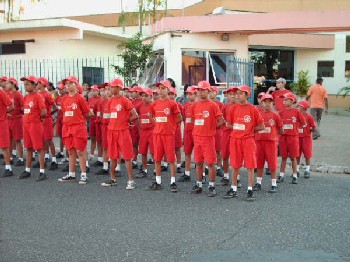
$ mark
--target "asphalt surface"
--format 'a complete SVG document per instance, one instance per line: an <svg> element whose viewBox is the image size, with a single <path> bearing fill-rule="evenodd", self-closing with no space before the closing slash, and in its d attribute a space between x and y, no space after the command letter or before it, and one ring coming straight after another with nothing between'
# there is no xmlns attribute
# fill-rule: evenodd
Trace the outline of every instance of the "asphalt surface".
<svg viewBox="0 0 350 262"><path fill-rule="evenodd" d="M137 188L133 191L125 191L126 179L125 173L118 180L118 186L103 189L99 184L109 177L89 174L89 182L86 186L75 183L60 183L56 180L65 174L59 171L49 173L49 180L36 183L35 178L39 170L32 168L32 178L20 181L16 177L0 178L0 261L198 261L350 261L350 190L350 175L313 173L308 181L301 176L298 185L292 185L288 173L284 183L279 185L279 191L276 195L267 192L270 186L270 176L263 176L263 190L257 193L255 202L246 202L246 170L242 171L243 188L239 190L239 197L235 199L222 199L227 188L217 186L218 195L214 198L208 198L205 191L202 195L188 195L195 179L192 171L192 183L178 184L179 193L171 193L169 189L170 176L163 172L163 189L154 193L144 189L153 182L151 174L148 178L136 180ZM320 139L315 142L315 149L324 151L315 154L319 161L336 162L338 158L345 157L343 163L349 159L349 136L345 132L344 125L350 124L350 118L334 116L327 116L324 120ZM17 176L23 169L16 168L15 172ZM329 128L335 124L342 125L337 128ZM330 130L339 130L335 136ZM335 137L335 141L330 141L328 137Z"/></svg>

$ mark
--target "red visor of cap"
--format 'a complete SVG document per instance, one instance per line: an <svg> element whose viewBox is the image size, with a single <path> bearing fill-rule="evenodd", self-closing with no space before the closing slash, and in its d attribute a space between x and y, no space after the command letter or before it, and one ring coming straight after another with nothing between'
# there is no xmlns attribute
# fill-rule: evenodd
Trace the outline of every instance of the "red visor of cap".
<svg viewBox="0 0 350 262"><path fill-rule="evenodd" d="M124 87L124 83L122 79L118 78L113 79L112 81L110 81L108 85L112 87L119 87L123 88Z"/></svg>
<svg viewBox="0 0 350 262"><path fill-rule="evenodd" d="M232 91L233 92L235 92L239 89L235 86L230 86L228 89L223 92L225 94Z"/></svg>
<svg viewBox="0 0 350 262"><path fill-rule="evenodd" d="M132 92L143 92L144 91L142 87L140 86L134 86L132 89L132 91L130 90Z"/></svg>
<svg viewBox="0 0 350 262"><path fill-rule="evenodd" d="M48 81L45 77L41 77L36 80L38 81L36 82L41 83L46 87L48 86Z"/></svg>
<svg viewBox="0 0 350 262"><path fill-rule="evenodd" d="M160 81L160 82L156 84L156 87L158 87L162 85L168 88L169 89L172 87L170 81L166 80L162 80L164 81Z"/></svg>
<svg viewBox="0 0 350 262"><path fill-rule="evenodd" d="M107 84L109 83L104 83L99 86L97 87L100 89L104 88L109 85Z"/></svg>
<svg viewBox="0 0 350 262"><path fill-rule="evenodd" d="M99 87L96 85L94 85L90 87L92 88L90 89L94 90L99 91Z"/></svg>
<svg viewBox="0 0 350 262"><path fill-rule="evenodd" d="M173 94L177 95L177 93L176 89L171 87L170 89L169 87L169 93L173 93Z"/></svg>
<svg viewBox="0 0 350 262"><path fill-rule="evenodd" d="M191 94L196 93L196 91L196 89L195 91L196 86L191 86L187 88L186 93L193 93Z"/></svg>
<svg viewBox="0 0 350 262"><path fill-rule="evenodd" d="M295 104L296 100L296 96L292 93L290 92L285 94L284 93L283 98L287 99L291 99Z"/></svg>
<svg viewBox="0 0 350 262"><path fill-rule="evenodd" d="M211 86L212 91L214 91L218 93L219 93L219 90L217 86Z"/></svg>
<svg viewBox="0 0 350 262"><path fill-rule="evenodd" d="M302 102L301 100L298 104L298 106L300 106L304 108L306 111L309 107L309 105L308 101L304 100Z"/></svg>
<svg viewBox="0 0 350 262"><path fill-rule="evenodd" d="M153 93L159 94L159 89L155 89L154 91L153 89Z"/></svg>
<svg viewBox="0 0 350 262"><path fill-rule="evenodd" d="M125 91L130 91L130 87L126 86L121 89Z"/></svg>
<svg viewBox="0 0 350 262"><path fill-rule="evenodd" d="M11 77L7 80L10 82L17 86L18 86L18 81L14 78Z"/></svg>
<svg viewBox="0 0 350 262"><path fill-rule="evenodd" d="M147 87L145 87L144 89L143 87L142 93L144 93L148 95L153 96L153 90Z"/></svg>
<svg viewBox="0 0 350 262"><path fill-rule="evenodd" d="M269 99L273 100L273 96L269 94L265 94L261 97L261 101L263 101L267 99Z"/></svg>
<svg viewBox="0 0 350 262"><path fill-rule="evenodd" d="M265 92L261 92L258 94L258 98L259 98L263 97L266 93Z"/></svg>
<svg viewBox="0 0 350 262"><path fill-rule="evenodd" d="M83 90L82 86L79 84L77 86L78 93L81 94L82 94Z"/></svg>
<svg viewBox="0 0 350 262"><path fill-rule="evenodd" d="M30 81L36 83L37 83L37 78L35 76L31 75L29 76L20 78L21 81Z"/></svg>
<svg viewBox="0 0 350 262"><path fill-rule="evenodd" d="M65 88L66 87L62 84L59 84L57 88L61 90Z"/></svg>
<svg viewBox="0 0 350 262"><path fill-rule="evenodd" d="M241 87L240 85L237 89L241 91L245 92L248 94L248 98L251 94L251 88L249 86L243 85Z"/></svg>
<svg viewBox="0 0 350 262"><path fill-rule="evenodd" d="M74 82L74 83L79 84L79 83L78 79L74 76L68 76L68 77L62 80L62 84L65 85L67 81Z"/></svg>
<svg viewBox="0 0 350 262"><path fill-rule="evenodd" d="M197 86L196 89L210 90L211 88L210 83L207 81L200 81Z"/></svg>
<svg viewBox="0 0 350 262"><path fill-rule="evenodd" d="M5 76L1 76L0 79L0 81L4 81L4 82L8 80L9 79Z"/></svg>

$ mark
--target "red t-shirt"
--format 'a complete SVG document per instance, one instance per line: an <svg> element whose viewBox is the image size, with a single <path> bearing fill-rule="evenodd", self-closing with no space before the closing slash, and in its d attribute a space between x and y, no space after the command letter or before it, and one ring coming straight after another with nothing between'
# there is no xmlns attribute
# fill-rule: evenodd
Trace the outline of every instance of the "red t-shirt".
<svg viewBox="0 0 350 262"><path fill-rule="evenodd" d="M64 125L70 126L78 124L84 124L86 123L86 119L84 115L85 115L89 112L89 108L88 104L86 100L83 96L79 94L75 94L74 96L65 95L62 100L63 122Z"/></svg>
<svg viewBox="0 0 350 262"><path fill-rule="evenodd" d="M51 117L52 107L53 103L54 105L54 100L51 94L47 91L42 91L44 92L38 92L38 94L42 96L45 102L46 109L47 111L47 115L44 117Z"/></svg>
<svg viewBox="0 0 350 262"><path fill-rule="evenodd" d="M90 111L91 112L95 115L91 116L90 115L90 119L95 120L97 116L97 106L101 99L101 97L99 96L95 97L91 97L88 102Z"/></svg>
<svg viewBox="0 0 350 262"><path fill-rule="evenodd" d="M23 121L24 123L29 122L39 122L41 121L41 117L40 117L42 109L46 109L45 102L42 96L36 92L34 92L30 94L26 94L24 98L24 103L23 107L24 112Z"/></svg>
<svg viewBox="0 0 350 262"><path fill-rule="evenodd" d="M100 97L99 101L95 104L94 113L96 117L96 123L100 123L102 122L102 118L101 105L104 100L106 100L106 98L104 98Z"/></svg>
<svg viewBox="0 0 350 262"><path fill-rule="evenodd" d="M184 131L187 132L192 132L194 124L192 120L191 113L191 107L193 106L194 102L190 102L188 101L184 104L183 109L183 114L185 119L184 120Z"/></svg>
<svg viewBox="0 0 350 262"><path fill-rule="evenodd" d="M298 129L304 125L305 123L305 118L298 108L293 108L289 109L285 108L278 112L282 120L283 125L282 127L283 129L282 134L287 135L299 135L299 133Z"/></svg>
<svg viewBox="0 0 350 262"><path fill-rule="evenodd" d="M225 103L222 108L223 118L224 116L225 121L227 121L228 115L231 109L235 104ZM231 132L232 130L232 129L227 127L226 125L227 124L223 125L223 131L228 132L228 131Z"/></svg>
<svg viewBox="0 0 350 262"><path fill-rule="evenodd" d="M263 110L259 111L264 121L265 129L257 132L255 134L255 139L258 140L278 141L278 136L279 130L282 126L282 121L280 117L276 112L272 111L267 112Z"/></svg>
<svg viewBox="0 0 350 262"><path fill-rule="evenodd" d="M218 117L222 116L222 113L218 105L214 102L210 100L204 101L198 101L193 104L191 108L191 117L194 123L193 132L192 134L195 136L214 136L216 132L217 121Z"/></svg>
<svg viewBox="0 0 350 262"><path fill-rule="evenodd" d="M110 122L108 126L109 131L110 130L124 130L129 128L129 119L131 115L130 112L133 108L132 102L123 96L118 96L120 97L113 97L109 100L108 105L108 109L110 113Z"/></svg>
<svg viewBox="0 0 350 262"><path fill-rule="evenodd" d="M153 119L151 116L151 104L147 104L143 103L142 104L139 108L139 118L140 128L143 129L147 129L154 128L155 124Z"/></svg>
<svg viewBox="0 0 350 262"><path fill-rule="evenodd" d="M7 93L0 89L0 121L2 121L6 119L7 115L7 108L12 105L12 100L11 102L10 98Z"/></svg>
<svg viewBox="0 0 350 262"><path fill-rule="evenodd" d="M254 137L254 132L255 134L254 128L264 123L263 119L257 108L253 105L248 103L243 105L237 103L231 109L226 120L234 126L231 133L231 137L236 138L243 138Z"/></svg>
<svg viewBox="0 0 350 262"><path fill-rule="evenodd" d="M284 99L283 96L288 93L291 93L291 91L286 89L287 90L282 91L278 90L274 91L272 94L274 101L274 103L276 111L280 111L282 109L286 108L284 104L283 103Z"/></svg>
<svg viewBox="0 0 350 262"><path fill-rule="evenodd" d="M20 92L16 91L12 92L11 91L7 93L10 98L11 99L14 106L14 110L11 111L7 116L8 119L13 119L22 118L23 116L23 105L24 101L23 96Z"/></svg>
<svg viewBox="0 0 350 262"><path fill-rule="evenodd" d="M60 95L56 98L57 114L57 118L59 119L63 119L62 103L63 99L65 95Z"/></svg>
<svg viewBox="0 0 350 262"><path fill-rule="evenodd" d="M314 129L316 128L316 124L313 117L308 113L304 112L306 113L301 113L304 115L306 122L307 123L303 126L299 128L299 137L306 137L311 136L311 128Z"/></svg>
<svg viewBox="0 0 350 262"><path fill-rule="evenodd" d="M175 133L176 128L177 124L177 116L180 112L180 111L176 102L168 98L164 100L160 99L157 100L151 104L151 112L153 116L155 119L155 126L153 132L155 134L174 135Z"/></svg>
<svg viewBox="0 0 350 262"><path fill-rule="evenodd" d="M139 109L143 103L142 99L140 98L136 99L131 100L132 104L135 109L137 113L139 113Z"/></svg>
<svg viewBox="0 0 350 262"><path fill-rule="evenodd" d="M110 120L110 113L108 108L108 104L110 99L106 98L105 99L104 98L100 104L101 116L102 118L101 123L105 125L108 125Z"/></svg>

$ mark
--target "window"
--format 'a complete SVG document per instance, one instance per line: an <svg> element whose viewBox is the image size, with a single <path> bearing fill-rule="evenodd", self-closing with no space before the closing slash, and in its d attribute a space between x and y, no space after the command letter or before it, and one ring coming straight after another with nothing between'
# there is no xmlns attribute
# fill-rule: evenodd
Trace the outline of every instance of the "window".
<svg viewBox="0 0 350 262"><path fill-rule="evenodd" d="M350 35L346 36L346 52L349 53L350 53Z"/></svg>
<svg viewBox="0 0 350 262"><path fill-rule="evenodd" d="M95 85L93 84L100 85L104 83L104 68L96 67L83 67L83 83L88 83L91 85Z"/></svg>
<svg viewBox="0 0 350 262"><path fill-rule="evenodd" d="M209 55L210 64L215 83L216 84L225 84L228 82L226 78L227 68L228 64L234 59L234 54L232 53L218 53L210 52Z"/></svg>
<svg viewBox="0 0 350 262"><path fill-rule="evenodd" d="M202 51L183 51L182 54L182 85L188 84L193 85L197 85L198 82L206 78L207 63L206 52Z"/></svg>
<svg viewBox="0 0 350 262"><path fill-rule="evenodd" d="M148 63L143 75L140 75L140 79L139 80L142 85L147 86L151 86L155 84L164 79L164 55L162 54L158 54L154 59L149 62Z"/></svg>
<svg viewBox="0 0 350 262"><path fill-rule="evenodd" d="M25 43L0 43L0 55L18 54L22 54L26 53Z"/></svg>
<svg viewBox="0 0 350 262"><path fill-rule="evenodd" d="M334 61L318 61L317 68L317 76L320 77L334 77Z"/></svg>
<svg viewBox="0 0 350 262"><path fill-rule="evenodd" d="M346 77L350 77L350 61L345 61L345 75Z"/></svg>

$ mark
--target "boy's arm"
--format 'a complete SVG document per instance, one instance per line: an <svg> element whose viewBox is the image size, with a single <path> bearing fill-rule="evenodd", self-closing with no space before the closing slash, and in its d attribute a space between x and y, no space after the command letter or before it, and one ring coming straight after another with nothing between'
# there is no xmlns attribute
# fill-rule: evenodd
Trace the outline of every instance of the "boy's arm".
<svg viewBox="0 0 350 262"><path fill-rule="evenodd" d="M176 123L178 123L182 122L183 118L182 120L182 117L181 113L178 113L176 117L177 117Z"/></svg>
<svg viewBox="0 0 350 262"><path fill-rule="evenodd" d="M131 122L137 119L138 119L138 115L135 109L136 108L132 108L130 111L131 115L129 119L129 122Z"/></svg>
<svg viewBox="0 0 350 262"><path fill-rule="evenodd" d="M265 129L265 127L264 123L263 123L259 124L259 125L254 127L254 131L256 132L261 131Z"/></svg>
<svg viewBox="0 0 350 262"><path fill-rule="evenodd" d="M217 123L216 128L218 128L224 125L225 122L223 116L219 116L217 119Z"/></svg>

